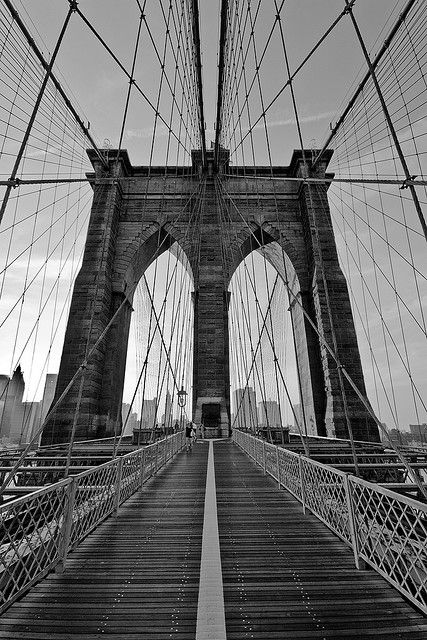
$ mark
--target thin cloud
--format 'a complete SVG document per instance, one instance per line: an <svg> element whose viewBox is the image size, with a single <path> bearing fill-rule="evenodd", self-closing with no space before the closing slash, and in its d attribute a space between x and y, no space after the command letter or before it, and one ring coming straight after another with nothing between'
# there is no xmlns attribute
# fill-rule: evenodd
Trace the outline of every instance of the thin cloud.
<svg viewBox="0 0 427 640"><path fill-rule="evenodd" d="M336 115L336 111L329 111L316 114L300 117L299 120L300 123L306 123L315 122L333 117ZM296 121L294 117L290 118L270 121L267 121L267 127L270 128L282 126L296 125ZM261 122L254 127L254 129L263 129L265 125Z"/></svg>
<svg viewBox="0 0 427 640"><path fill-rule="evenodd" d="M125 139L145 139L153 137L154 126L148 126L140 129L126 129L125 134ZM156 129L156 137L163 136L167 135L168 131L167 127L162 123L158 123Z"/></svg>

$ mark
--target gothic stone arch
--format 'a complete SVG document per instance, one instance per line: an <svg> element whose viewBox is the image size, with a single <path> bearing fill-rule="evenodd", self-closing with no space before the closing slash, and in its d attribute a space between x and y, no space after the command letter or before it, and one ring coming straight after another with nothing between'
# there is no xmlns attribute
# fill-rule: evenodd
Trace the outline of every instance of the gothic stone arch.
<svg viewBox="0 0 427 640"><path fill-rule="evenodd" d="M365 386L346 282L339 265L324 185L284 181L280 178L302 176L302 152L294 152L290 166L273 168L273 180L253 180L254 168L236 167L236 174L248 176L240 179L223 177L219 186L212 169L212 156L204 180L200 181L200 152L193 152L193 173L182 167L151 168L131 166L126 151L110 151L109 169L105 170L94 153L88 152L94 168L93 180L94 196L83 263L75 284L56 391L58 398L84 359L86 347L92 347L120 305L125 301L120 314L88 364L83 377L76 381L46 426L43 443L67 441L76 420L76 437L80 439L109 436L120 430L122 393L134 286L154 258L177 242L187 257L194 279L194 316L193 419L197 422L203 418L216 420L216 433L225 436L229 433L228 283L241 260L251 251L261 248L302 303L291 305L302 397L307 410L308 432L339 437L349 437L336 366L301 311L302 306L327 342L332 345L334 333L340 360L364 394ZM378 440L377 428L348 384L346 394L354 436L359 439ZM324 176L331 154L326 152L313 175ZM270 167L256 167L256 175L272 176ZM227 155L224 151L222 173L228 172ZM325 293L322 269L328 283L329 301ZM224 190L220 204L218 189Z"/></svg>

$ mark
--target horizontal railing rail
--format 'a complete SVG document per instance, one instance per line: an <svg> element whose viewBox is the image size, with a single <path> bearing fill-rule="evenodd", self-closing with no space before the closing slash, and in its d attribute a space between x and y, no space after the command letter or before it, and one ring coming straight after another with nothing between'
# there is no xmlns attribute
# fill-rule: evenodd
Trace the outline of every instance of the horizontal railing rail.
<svg viewBox="0 0 427 640"><path fill-rule="evenodd" d="M361 561L366 562L423 612L427 614L427 505L370 482L361 479L267 442L247 433L233 430L233 441L244 451L267 473L299 500L304 511L308 509L353 549L355 563L358 569Z"/></svg>
<svg viewBox="0 0 427 640"><path fill-rule="evenodd" d="M13 602L55 568L60 571L64 570L67 555L94 529L111 514L116 513L120 505L137 491L145 482L184 447L184 432L178 432L144 448L130 453L14 500L0 506L0 613L4 612Z"/></svg>

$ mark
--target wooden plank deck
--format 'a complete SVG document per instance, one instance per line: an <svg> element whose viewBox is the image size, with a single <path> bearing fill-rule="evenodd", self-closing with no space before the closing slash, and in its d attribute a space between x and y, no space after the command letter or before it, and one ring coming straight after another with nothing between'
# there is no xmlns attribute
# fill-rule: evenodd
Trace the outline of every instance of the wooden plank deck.
<svg viewBox="0 0 427 640"><path fill-rule="evenodd" d="M207 447L200 446L188 456L184 453L176 457L164 471L150 481L121 507L117 518L109 518L69 556L65 573L61 575L51 574L0 617L0 638L35 640L75 640L109 638L120 640L140 639L161 640L173 638L185 640L195 637L207 459Z"/></svg>
<svg viewBox="0 0 427 640"><path fill-rule="evenodd" d="M300 504L267 477L235 446L227 442L214 444L217 506L227 635L227 640L293 638L423 639L427 637L427 620L402 600L399 594L372 571L356 571L351 551L312 515L303 516ZM51 574L0 618L0 639L6 640L134 640L138 638L194 640L196 629L208 446L201 442L191 454L182 453L121 508L117 519L110 518L71 554L64 575Z"/></svg>
<svg viewBox="0 0 427 640"><path fill-rule="evenodd" d="M314 639L333 638L337 639L404 638L421 640L427 638L427 620L404 601L399 594L372 570L355 570L352 552L313 515L303 515L301 505L287 492L277 490L277 484L236 447L217 442L215 450L217 501L227 632L227 640L249 639L264 640L295 638Z"/></svg>

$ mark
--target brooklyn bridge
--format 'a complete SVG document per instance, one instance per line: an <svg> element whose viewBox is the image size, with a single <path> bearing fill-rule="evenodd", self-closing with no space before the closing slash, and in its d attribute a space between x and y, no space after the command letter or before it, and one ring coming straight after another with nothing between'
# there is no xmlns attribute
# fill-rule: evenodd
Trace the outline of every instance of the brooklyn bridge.
<svg viewBox="0 0 427 640"><path fill-rule="evenodd" d="M293 638L425 638L427 634L427 466L426 303L427 5L423 0L299 2L295 0L121 0L0 0L0 639L146 639L219 640Z"/></svg>

